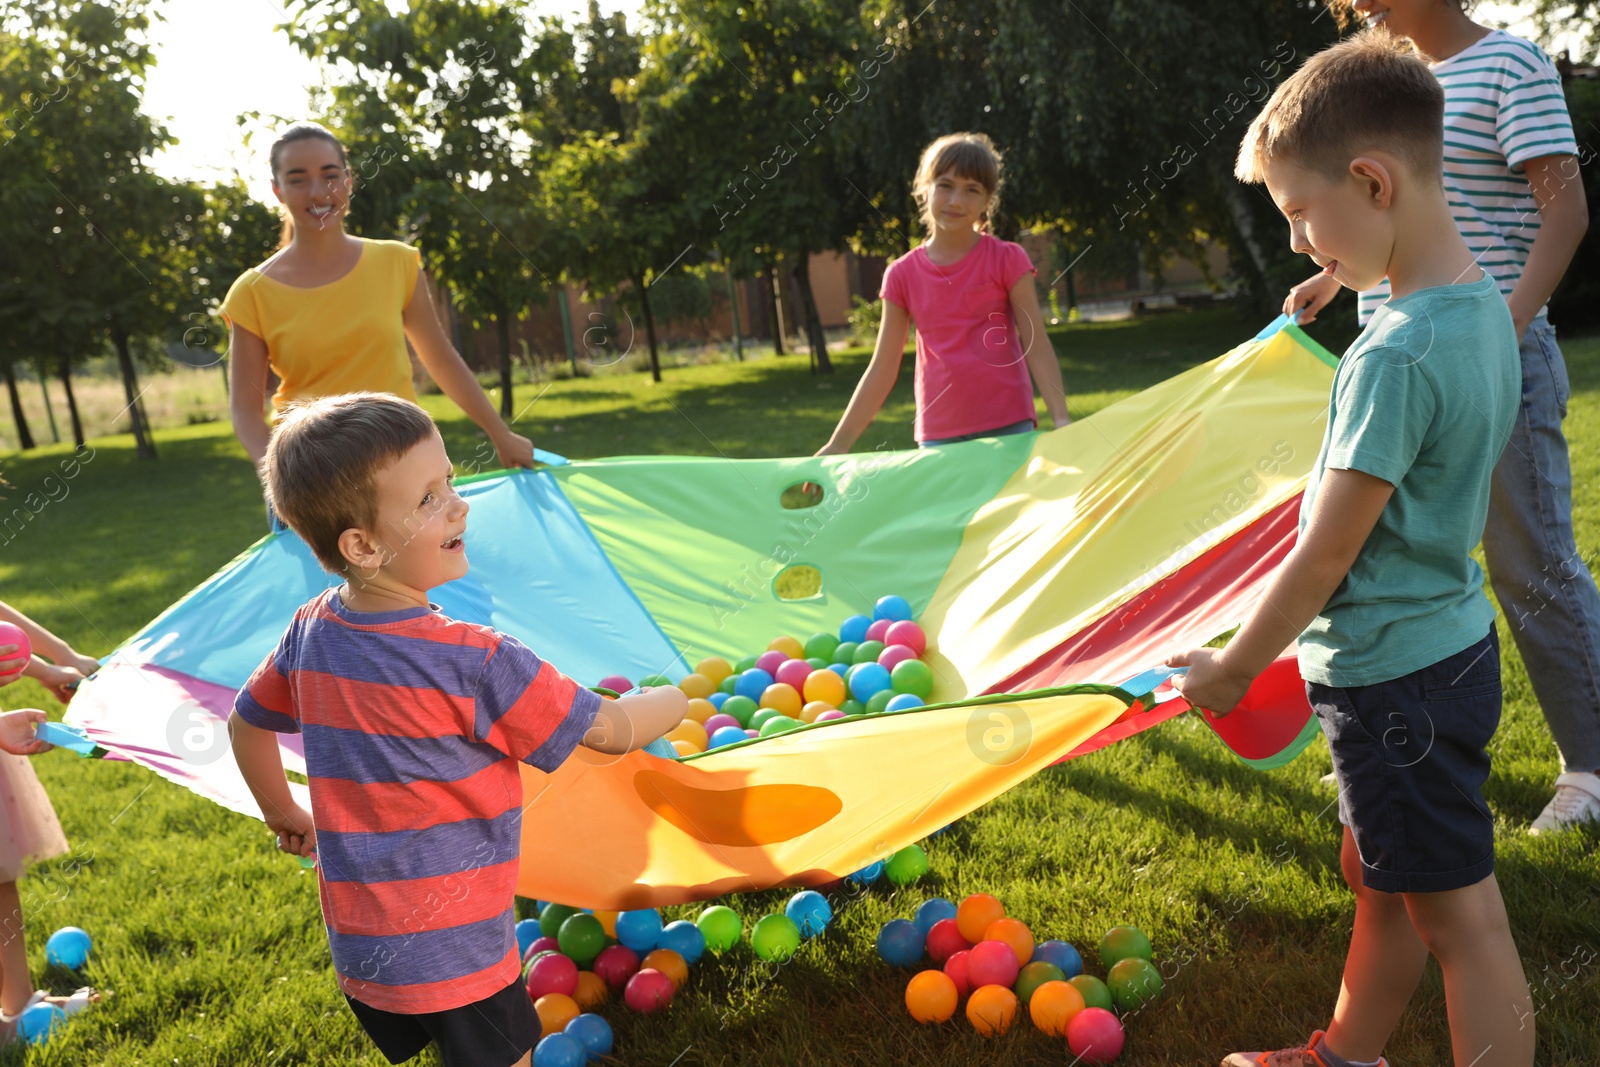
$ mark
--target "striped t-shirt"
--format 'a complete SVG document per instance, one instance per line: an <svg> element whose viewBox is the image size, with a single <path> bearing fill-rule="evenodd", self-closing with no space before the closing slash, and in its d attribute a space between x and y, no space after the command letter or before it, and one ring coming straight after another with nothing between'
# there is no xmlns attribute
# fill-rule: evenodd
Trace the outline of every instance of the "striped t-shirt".
<svg viewBox="0 0 1600 1067"><path fill-rule="evenodd" d="M513 900L518 869L523 794L517 760L551 772L577 747L600 706L600 697L567 678L512 637L420 607L380 613L352 612L334 588L300 608L274 652L258 667L236 700L234 712L254 727L302 734L317 843L321 903L340 989L371 1007L408 1015L458 1008L496 994L518 978L520 963L514 931Z"/></svg>
<svg viewBox="0 0 1600 1067"><path fill-rule="evenodd" d="M1550 59L1537 45L1497 29L1455 55L1431 65L1445 92L1443 179L1451 212L1479 266L1495 278L1502 293L1509 296L1518 283L1541 222L1538 206L1521 166L1528 160L1549 155L1576 155L1576 144L1559 77ZM1374 310L1389 299L1391 292L1387 278L1377 286L1358 295L1358 321L1364 325Z"/></svg>

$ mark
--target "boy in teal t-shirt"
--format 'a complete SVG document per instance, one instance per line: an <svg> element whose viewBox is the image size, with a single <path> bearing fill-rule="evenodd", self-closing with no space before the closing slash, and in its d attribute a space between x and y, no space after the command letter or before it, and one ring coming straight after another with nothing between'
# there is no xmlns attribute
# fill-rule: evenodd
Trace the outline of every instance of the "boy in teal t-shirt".
<svg viewBox="0 0 1600 1067"><path fill-rule="evenodd" d="M1497 639L1481 571L1469 555L1484 530L1492 473L1514 424L1521 382L1517 343L1507 306L1455 227L1442 184L1444 93L1426 66L1382 34L1365 33L1320 53L1277 89L1244 138L1236 172L1242 180L1263 183L1290 224L1292 246L1345 286L1361 291L1387 275L1395 296L1345 354L1335 378L1325 439L1303 502L1300 537L1259 605L1224 650L1196 649L1168 661L1190 669L1180 686L1189 702L1221 714L1232 710L1259 673L1296 639L1308 696L1324 728L1339 783L1343 874L1357 896L1355 922L1338 999L1327 1028L1296 1048L1227 1056L1224 1067L1375 1067L1433 953L1443 973L1455 1063L1483 1067L1528 1067L1533 1058L1533 1010L1493 868L1493 820L1480 792L1490 767L1485 748L1500 719L1501 697Z"/></svg>

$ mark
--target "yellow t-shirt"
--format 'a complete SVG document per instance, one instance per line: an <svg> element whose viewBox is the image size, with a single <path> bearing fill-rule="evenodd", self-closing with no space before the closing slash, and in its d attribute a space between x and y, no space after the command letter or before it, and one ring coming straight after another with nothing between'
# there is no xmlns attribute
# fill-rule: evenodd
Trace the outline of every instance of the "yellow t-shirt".
<svg viewBox="0 0 1600 1067"><path fill-rule="evenodd" d="M420 269L420 251L401 242L362 239L362 252L351 272L328 284L306 288L286 285L252 268L235 280L224 301L220 312L230 322L264 339L271 367L282 381L272 400L275 415L293 400L364 391L388 392L415 401L402 315L413 297Z"/></svg>

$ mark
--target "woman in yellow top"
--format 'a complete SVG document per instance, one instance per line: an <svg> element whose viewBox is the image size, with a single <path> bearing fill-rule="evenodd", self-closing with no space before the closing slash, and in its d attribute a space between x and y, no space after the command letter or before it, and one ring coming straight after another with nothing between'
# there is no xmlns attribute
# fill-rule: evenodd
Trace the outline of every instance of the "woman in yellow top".
<svg viewBox="0 0 1600 1067"><path fill-rule="evenodd" d="M436 384L489 436L502 466L530 467L535 459L531 442L508 427L439 325L427 284L418 285L421 269L419 250L401 243L351 237L342 227L353 187L344 147L329 131L313 124L298 124L285 131L271 147L272 188L286 211L284 239L276 255L237 278L221 308L230 325L231 373L230 408L234 432L255 464L263 459L270 431L263 417L269 365L282 382L271 398L275 417L290 401L358 391L384 391L415 401L407 339Z"/></svg>

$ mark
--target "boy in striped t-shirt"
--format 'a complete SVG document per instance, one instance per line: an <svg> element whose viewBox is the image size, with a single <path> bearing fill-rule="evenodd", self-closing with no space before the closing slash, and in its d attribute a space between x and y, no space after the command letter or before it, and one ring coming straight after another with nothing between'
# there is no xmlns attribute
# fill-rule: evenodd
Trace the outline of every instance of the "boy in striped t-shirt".
<svg viewBox="0 0 1600 1067"><path fill-rule="evenodd" d="M1562 759L1555 794L1529 829L1537 835L1600 819L1600 590L1575 544L1571 518L1571 467L1562 425L1569 394L1567 372L1544 306L1565 272L1589 222L1573 133L1558 74L1546 54L1527 40L1473 23L1457 0L1329 0L1343 23L1351 14L1395 36L1408 38L1430 64L1446 95L1444 181L1452 215L1479 264L1494 276L1508 304L1520 342L1523 388L1517 426L1496 470L1483 544L1489 575ZM1340 287L1320 274L1291 290L1283 310L1309 323ZM1390 295L1388 279L1358 295L1358 318L1363 326Z"/></svg>
<svg viewBox="0 0 1600 1067"><path fill-rule="evenodd" d="M613 754L640 748L682 720L687 702L678 689L662 688L604 703L508 635L440 615L427 591L466 574L466 503L452 488L453 470L436 427L419 406L388 394L356 393L290 406L274 430L262 468L269 501L327 569L347 580L300 608L286 633L237 697L230 725L235 758L282 850L317 857L322 908L338 982L358 1020L391 1063L403 1063L437 1041L444 1064L495 1067L528 1064L541 1027L520 977L513 903L518 866L523 795L517 761L553 772L579 744ZM302 734L312 811L299 808L288 791L274 733Z"/></svg>

